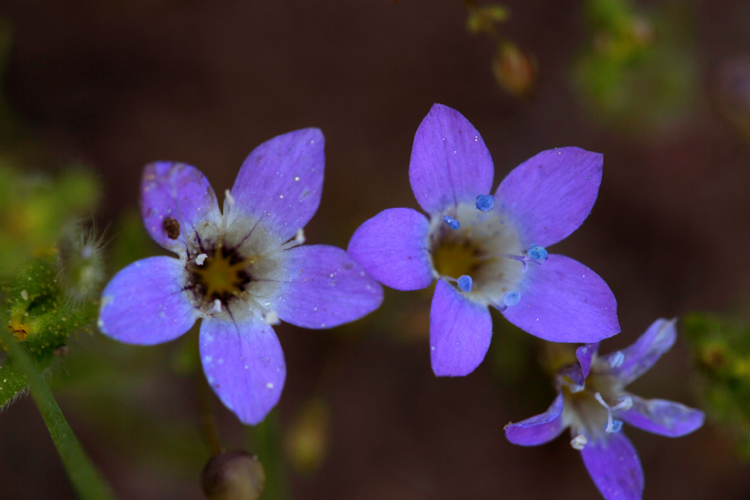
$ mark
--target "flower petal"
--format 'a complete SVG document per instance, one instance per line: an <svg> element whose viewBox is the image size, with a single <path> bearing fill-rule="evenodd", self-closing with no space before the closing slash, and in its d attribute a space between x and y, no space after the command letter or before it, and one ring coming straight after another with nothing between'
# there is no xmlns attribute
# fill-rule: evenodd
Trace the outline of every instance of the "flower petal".
<svg viewBox="0 0 750 500"><path fill-rule="evenodd" d="M593 343L576 348L576 356L579 362L583 379L584 379L588 376L593 358L597 355L599 343Z"/></svg>
<svg viewBox="0 0 750 500"><path fill-rule="evenodd" d="M639 337L635 343L622 350L620 355L612 353L603 359L608 362L614 356L622 356L622 361L616 367L612 368L610 373L619 379L626 385L634 380L650 369L662 355L670 349L676 340L676 330L675 326L676 320L658 319Z"/></svg>
<svg viewBox="0 0 750 500"><path fill-rule="evenodd" d="M521 286L521 299L519 303L503 311L504 316L512 323L531 334L546 340L556 342L574 342L593 343L612 336L620 331L616 310L617 304L613 294L605 282L594 272L579 262L561 255L549 254L548 259L540 266L530 265Z"/></svg>
<svg viewBox="0 0 750 500"><path fill-rule="evenodd" d="M348 251L374 278L385 285L398 290L415 290L426 288L434 280L428 245L429 222L425 216L415 210L407 208L392 208L384 211L363 223L355 232L350 241Z"/></svg>
<svg viewBox="0 0 750 500"><path fill-rule="evenodd" d="M136 261L117 273L103 291L98 326L103 333L119 341L132 344L151 345L166 342L182 335L193 325L199 315L184 288L185 280L185 270L180 260L164 256L159 256Z"/></svg>
<svg viewBox="0 0 750 500"><path fill-rule="evenodd" d="M318 128L307 128L278 136L260 145L250 154L241 167L231 192L231 202L225 204L225 210L229 215L237 211L257 222L262 220L269 223L282 241L291 239L299 229L303 228L316 212L320 203L324 174L324 136ZM228 220L231 225L234 215L230 215Z"/></svg>
<svg viewBox="0 0 750 500"><path fill-rule="evenodd" d="M559 393L555 400L546 412L514 424L508 424L505 428L506 438L512 443L524 446L533 446L546 443L554 439L561 434L565 427L563 421L562 414L564 403L562 393Z"/></svg>
<svg viewBox="0 0 750 500"><path fill-rule="evenodd" d="M220 222L221 216L214 191L203 173L195 167L183 163L165 162L155 162L146 166L142 175L140 208L145 227L150 236L162 247L176 252L185 247L187 237L194 234L201 222L209 220L216 224Z"/></svg>
<svg viewBox="0 0 750 500"><path fill-rule="evenodd" d="M629 410L617 412L616 417L633 426L649 432L670 437L679 437L691 433L701 427L704 423L705 415L702 411L688 407L676 402L658 399L646 400L637 396L630 394L634 405Z"/></svg>
<svg viewBox="0 0 750 500"><path fill-rule="evenodd" d="M603 158L601 154L589 152L575 147L566 147L541 152L517 167L502 181L496 192L496 198L501 205L500 209L505 211L515 218L525 245L535 244L543 247L551 245L565 238L579 227L590 213L597 197L599 187L601 182Z"/></svg>
<svg viewBox="0 0 750 500"><path fill-rule="evenodd" d="M309 328L329 328L358 319L378 308L382 301L383 295L382 287L356 262L343 249L326 245L300 246L289 250L287 265L293 280L281 284L277 313L282 320L298 326Z"/></svg>
<svg viewBox="0 0 750 500"><path fill-rule="evenodd" d="M199 346L203 368L209 384L227 408L231 410L243 423L253 425L260 423L279 400L286 376L286 369L283 352L277 337L271 326L254 316L250 316L246 321L238 323L219 320L210 317L204 319L201 326Z"/></svg>
<svg viewBox="0 0 750 500"><path fill-rule="evenodd" d="M644 487L644 476L638 455L631 442L621 431L617 433L607 434L607 438L592 441L585 445L581 452L584 463L591 477L605 500L641 500Z"/></svg>
<svg viewBox="0 0 750 500"><path fill-rule="evenodd" d="M490 314L488 309L465 298L444 280L440 279L437 282L431 308L430 319L430 338L432 369L437 376L463 376L472 372L483 360L488 350L492 334L492 323Z"/></svg>
<svg viewBox="0 0 750 500"><path fill-rule="evenodd" d="M412 189L419 204L428 213L433 214L440 213L446 208L464 201L474 202L477 196L490 193L494 175L494 166L489 152L477 130L459 112L443 105L435 104L419 126L414 139L409 173Z"/></svg>

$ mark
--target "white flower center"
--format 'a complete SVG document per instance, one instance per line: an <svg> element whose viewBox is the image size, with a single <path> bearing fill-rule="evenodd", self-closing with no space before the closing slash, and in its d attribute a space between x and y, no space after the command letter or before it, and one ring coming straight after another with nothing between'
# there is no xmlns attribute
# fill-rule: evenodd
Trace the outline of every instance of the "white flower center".
<svg viewBox="0 0 750 500"><path fill-rule="evenodd" d="M225 215L218 224L208 221L203 222L188 241L189 246L184 257L186 269L186 288L192 292L191 298L195 306L204 315L235 321L242 320L252 314L258 314L270 324L278 323L278 315L274 310L281 282L289 279L286 263L287 259L285 250L300 244L304 239L300 233L289 242L281 242L273 232L264 227L260 222L256 223L235 213L232 217L232 224L227 224Z"/></svg>
<svg viewBox="0 0 750 500"><path fill-rule="evenodd" d="M529 260L537 262L527 255L527 249L523 248L517 230L507 216L497 210L482 211L473 204L463 203L432 218L429 239L435 276L456 284L458 289L468 298L484 305L494 305L501 309L517 304L522 299L518 287Z"/></svg>

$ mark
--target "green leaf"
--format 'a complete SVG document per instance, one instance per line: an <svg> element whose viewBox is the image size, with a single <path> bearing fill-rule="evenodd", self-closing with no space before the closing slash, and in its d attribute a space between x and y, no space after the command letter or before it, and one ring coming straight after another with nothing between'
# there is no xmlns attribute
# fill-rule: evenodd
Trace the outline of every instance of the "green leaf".
<svg viewBox="0 0 750 500"><path fill-rule="evenodd" d="M0 328L0 339L8 348L10 357L17 365L19 371L23 372L28 380L31 394L42 416L73 486L82 500L100 500L115 499L113 492L98 470L84 451L62 413L49 388L31 359L19 343L15 341L5 328Z"/></svg>

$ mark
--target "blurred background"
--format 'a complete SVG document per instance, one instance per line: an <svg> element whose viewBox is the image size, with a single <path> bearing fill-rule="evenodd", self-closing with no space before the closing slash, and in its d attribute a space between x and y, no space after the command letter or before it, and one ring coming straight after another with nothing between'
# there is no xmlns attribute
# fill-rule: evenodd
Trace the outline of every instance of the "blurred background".
<svg viewBox="0 0 750 500"><path fill-rule="evenodd" d="M549 251L572 256L602 275L617 297L622 333L600 346L604 353L629 345L658 317L683 317L693 311L710 311L740 321L750 321L750 28L750 3L743 1L508 0L499 6L456 0L265 1L213 0L131 0L127 2L4 0L0 3L3 48L0 152L19 174L64 179L71 165L82 167L100 192L80 208L106 232L105 260L109 276L136 258L165 252L148 241L137 212L141 168L152 160L185 161L203 170L219 194L230 187L246 155L264 140L301 127L319 126L326 136L326 177L321 207L305 231L308 242L345 246L358 225L387 207L418 207L408 183L408 166L415 130L434 102L458 109L481 133L495 161L497 183L515 166L542 150L571 145L604 154L604 176L597 203L583 227ZM545 411L555 394L543 364L545 345L495 315L493 343L485 361L471 376L438 380L430 368L428 336L431 289L418 292L387 291L383 307L360 321L328 331L308 331L283 324L276 328L286 356L288 376L282 399L261 431L245 429L217 400L212 400L224 447L268 455L280 480L269 498L348 500L599 498L598 492L567 436L541 447L520 448L505 441L503 426ZM194 355L196 331L176 341L156 347L122 346L98 333L73 335L46 377L74 431L121 499L201 499L200 472L211 453L200 432L201 374ZM646 477L645 498L749 499L750 468L738 448L738 430L712 414L704 427L690 436L672 439L625 429L639 452ZM76 497L32 399L24 396L0 412L0 499L71 499ZM673 349L631 389L635 393L704 408L711 399L699 352L682 335ZM750 412L750 400L741 400L740 411Z"/></svg>

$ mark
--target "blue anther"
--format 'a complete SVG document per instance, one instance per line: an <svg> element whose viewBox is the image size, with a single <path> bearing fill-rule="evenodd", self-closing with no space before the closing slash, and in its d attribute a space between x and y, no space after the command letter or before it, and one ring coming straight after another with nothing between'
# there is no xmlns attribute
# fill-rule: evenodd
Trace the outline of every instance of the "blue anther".
<svg viewBox="0 0 750 500"><path fill-rule="evenodd" d="M511 291L513 292L508 292L504 295L503 300L504 304L509 307L515 306L519 303L521 296L520 292L516 291Z"/></svg>
<svg viewBox="0 0 750 500"><path fill-rule="evenodd" d="M495 202L493 195L479 195L476 199L476 203L475 205L477 209L483 212L488 212L493 209Z"/></svg>
<svg viewBox="0 0 750 500"><path fill-rule="evenodd" d="M548 257L548 253L545 248L537 245L531 245L527 252L528 258L535 260L546 260Z"/></svg>
<svg viewBox="0 0 750 500"><path fill-rule="evenodd" d="M621 431L623 425L623 421L615 419L613 419L609 421L605 427L605 432L610 433L616 433Z"/></svg>
<svg viewBox="0 0 750 500"><path fill-rule="evenodd" d="M473 282L472 278L467 275L463 275L458 278L457 283L459 289L464 292L470 292L472 288Z"/></svg>
<svg viewBox="0 0 750 500"><path fill-rule="evenodd" d="M455 230L460 228L460 223L454 218L450 216L446 215L442 217L442 219L451 229Z"/></svg>

